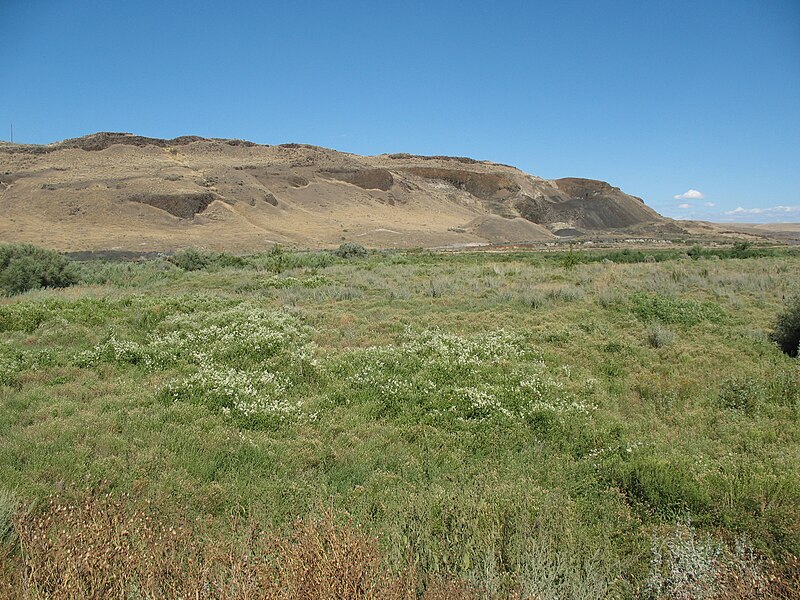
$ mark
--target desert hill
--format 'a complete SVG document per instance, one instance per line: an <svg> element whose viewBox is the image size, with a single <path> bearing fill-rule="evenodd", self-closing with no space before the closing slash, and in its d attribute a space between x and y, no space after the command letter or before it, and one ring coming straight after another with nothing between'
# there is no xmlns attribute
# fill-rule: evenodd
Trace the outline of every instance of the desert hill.
<svg viewBox="0 0 800 600"><path fill-rule="evenodd" d="M0 144L0 240L31 242L62 250L112 249L165 251L187 246L238 251L262 249L276 242L301 247L329 247L345 239L373 247L427 247L489 243L519 243L557 240L559 233L668 235L683 233L676 222L663 218L639 199L601 181L574 178L546 180L505 165L466 158L401 154L360 156L303 144L258 145L251 142L186 136L168 140L117 133L100 133L47 145Z"/></svg>

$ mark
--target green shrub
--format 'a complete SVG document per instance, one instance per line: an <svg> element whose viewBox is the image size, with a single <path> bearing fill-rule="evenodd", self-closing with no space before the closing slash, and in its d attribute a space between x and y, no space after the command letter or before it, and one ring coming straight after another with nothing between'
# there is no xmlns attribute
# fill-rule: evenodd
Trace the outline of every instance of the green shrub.
<svg viewBox="0 0 800 600"><path fill-rule="evenodd" d="M33 289L67 287L77 282L77 276L71 262L65 257L57 252L26 244L11 244L9 245L0 245L0 291L7 295L17 294Z"/></svg>
<svg viewBox="0 0 800 600"><path fill-rule="evenodd" d="M210 253L205 252L192 248L177 251L169 260L174 264L185 271L205 270L211 263L211 257Z"/></svg>
<svg viewBox="0 0 800 600"><path fill-rule="evenodd" d="M140 261L106 260L89 260L75 263L80 283L88 285L112 285L124 288L138 288L146 285L179 279L183 271L171 261L164 258L157 258Z"/></svg>
<svg viewBox="0 0 800 600"><path fill-rule="evenodd" d="M701 245L696 245L687 251L687 255L692 259L696 260L706 255L706 251Z"/></svg>
<svg viewBox="0 0 800 600"><path fill-rule="evenodd" d="M566 269L571 269L583 262L583 258L580 253L574 252L571 244L569 251L563 255L562 266Z"/></svg>
<svg viewBox="0 0 800 600"><path fill-rule="evenodd" d="M694 325L702 321L721 322L725 318L720 306L712 302L702 302L690 299L684 299L667 296L644 294L637 294L631 297L632 311L641 319L645 321L658 321L668 324Z"/></svg>
<svg viewBox="0 0 800 600"><path fill-rule="evenodd" d="M707 492L697 481L686 464L680 464L652 453L634 453L623 459L609 465L610 481L626 495L632 503L647 512L652 511L659 514L672 516L688 512L703 515L708 513L710 499Z"/></svg>
<svg viewBox="0 0 800 600"><path fill-rule="evenodd" d="M785 353L792 357L797 357L800 345L800 293L788 301L784 311L778 316L771 336L781 349Z"/></svg>
<svg viewBox="0 0 800 600"><path fill-rule="evenodd" d="M350 242L347 242L340 245L334 252L335 255L341 258L347 259L354 258L362 258L367 256L367 250L361 245Z"/></svg>
<svg viewBox="0 0 800 600"><path fill-rule="evenodd" d="M200 250L193 248L189 248L178 251L168 259L174 264L185 271L190 271L207 270L211 268L222 268L232 266L243 266L245 263L244 259L227 253L219 253Z"/></svg>
<svg viewBox="0 0 800 600"><path fill-rule="evenodd" d="M546 296L543 292L534 289L520 293L519 300L525 308L540 309L548 305L552 302L552 297Z"/></svg>

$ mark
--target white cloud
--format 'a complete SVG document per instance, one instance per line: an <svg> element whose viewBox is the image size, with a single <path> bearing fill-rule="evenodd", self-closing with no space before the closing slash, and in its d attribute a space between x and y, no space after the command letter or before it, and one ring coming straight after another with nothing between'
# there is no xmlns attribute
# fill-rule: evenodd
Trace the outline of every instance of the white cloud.
<svg viewBox="0 0 800 600"><path fill-rule="evenodd" d="M707 202L703 204L707 207L714 207L716 206L714 202Z"/></svg>
<svg viewBox="0 0 800 600"><path fill-rule="evenodd" d="M675 195L673 199L680 200L684 200L693 199L697 200L702 199L706 196L701 192L694 189L690 189L685 192L686 193Z"/></svg>
<svg viewBox="0 0 800 600"><path fill-rule="evenodd" d="M678 208L684 209L688 209L692 207L693 206L687 203L683 203L678 205Z"/></svg>
<svg viewBox="0 0 800 600"><path fill-rule="evenodd" d="M725 211L725 215L740 215L749 214L760 215L764 214L769 215L775 215L791 213L800 213L800 206L791 206L779 205L773 207L763 208L757 207L751 208L737 207L736 209L729 211Z"/></svg>
<svg viewBox="0 0 800 600"><path fill-rule="evenodd" d="M733 210L729 211L725 211L725 214L729 215L744 214L758 214L762 213L764 209L756 208L746 209L740 206Z"/></svg>

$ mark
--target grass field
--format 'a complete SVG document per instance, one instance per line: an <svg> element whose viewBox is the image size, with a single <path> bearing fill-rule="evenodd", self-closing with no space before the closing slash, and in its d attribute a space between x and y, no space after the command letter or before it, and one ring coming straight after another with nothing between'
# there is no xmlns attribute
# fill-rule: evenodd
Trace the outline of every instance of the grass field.
<svg viewBox="0 0 800 600"><path fill-rule="evenodd" d="M798 598L800 579L800 362L782 353L768 337L777 316L800 282L800 254L789 252L694 252L689 256L673 252L465 254L389 253L347 260L324 253L275 252L242 258L204 255L130 263L81 262L77 287L30 292L0 301L0 575L7 595L23 597L382 598Z"/></svg>

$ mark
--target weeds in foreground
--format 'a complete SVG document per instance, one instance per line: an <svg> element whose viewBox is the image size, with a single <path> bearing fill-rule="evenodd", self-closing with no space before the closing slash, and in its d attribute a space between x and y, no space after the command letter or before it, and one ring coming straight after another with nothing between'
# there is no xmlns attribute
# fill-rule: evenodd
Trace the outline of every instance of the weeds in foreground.
<svg viewBox="0 0 800 600"><path fill-rule="evenodd" d="M16 495L5 489L0 486L0 546L10 542L14 534L13 521L14 515L18 508L19 501Z"/></svg>
<svg viewBox="0 0 800 600"><path fill-rule="evenodd" d="M234 524L238 535L222 539L211 533L218 523L174 517L166 521L150 503L134 505L128 495L95 495L78 502L55 496L33 512L18 514L13 521L19 540L15 550L6 545L0 577L0 591L5 597L32 599L172 598L308 600L477 600L481 598L559 598L557 581L551 578L561 570L546 558L550 550L534 556L518 584L505 591L481 588L446 573L423 575L413 566L399 573L388 568L378 540L353 523L338 524L332 512L296 521L291 530L283 535L264 529L252 521ZM757 554L744 538L737 538L731 548L707 535L699 535L688 520L653 541L652 558L642 597L657 600L721 599L725 600L792 599L800 590L800 563L795 558L781 566ZM586 593L570 598L606 598L608 591L596 579L594 588L587 580ZM566 555L562 569L575 567Z"/></svg>
<svg viewBox="0 0 800 600"><path fill-rule="evenodd" d="M646 583L645 595L652 600L701 600L705 599L738 600L769 598L790 600L800 594L800 574L797 561L793 559L780 570L774 562L757 554L745 537L737 537L731 548L708 535L703 536L697 533L689 519L680 523L666 536L654 539L650 571Z"/></svg>
<svg viewBox="0 0 800 600"><path fill-rule="evenodd" d="M377 540L355 526L335 524L332 514L297 521L291 532L283 536L261 529L256 523L246 523L237 539L223 541L206 534L211 523L174 518L165 523L151 505L132 507L129 497L106 494L74 502L56 496L34 514L17 516L14 523L19 539L19 549L9 557L0 588L5 596L35 599L174 598L308 600L401 600L477 599L477 591L468 584L448 577L425 579L415 572L392 573L384 564Z"/></svg>

